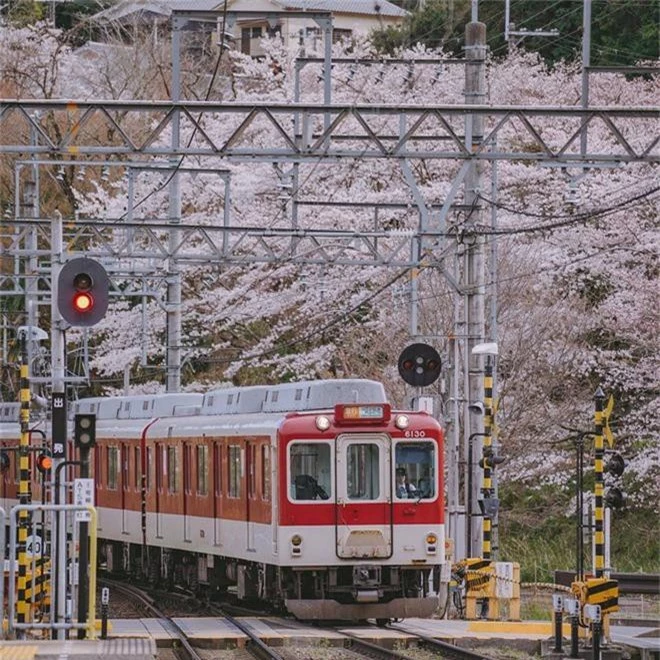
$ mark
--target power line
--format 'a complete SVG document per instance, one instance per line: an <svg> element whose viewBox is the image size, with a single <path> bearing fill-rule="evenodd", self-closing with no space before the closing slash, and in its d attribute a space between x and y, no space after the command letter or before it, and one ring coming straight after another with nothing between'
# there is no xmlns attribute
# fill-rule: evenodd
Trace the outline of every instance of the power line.
<svg viewBox="0 0 660 660"><path fill-rule="evenodd" d="M573 215L553 216L561 219L544 224L523 227L501 228L478 227L478 233L485 235L505 235L541 232L577 224L608 215L620 210L636 202L650 197L659 190L660 185L649 190L610 206L598 209L586 211ZM480 199L489 204L507 212L525 216L546 219L547 215L516 209L479 195Z"/></svg>

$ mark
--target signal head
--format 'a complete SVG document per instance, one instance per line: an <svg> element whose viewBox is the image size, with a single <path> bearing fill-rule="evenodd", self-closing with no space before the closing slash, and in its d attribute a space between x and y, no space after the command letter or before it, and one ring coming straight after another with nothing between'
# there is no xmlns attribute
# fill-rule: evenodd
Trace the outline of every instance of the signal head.
<svg viewBox="0 0 660 660"><path fill-rule="evenodd" d="M57 302L59 311L62 317L73 326L89 327L97 324L104 316L108 307L110 282L107 273L101 264L95 260L83 257L74 259L66 263L61 270L58 280Z"/></svg>
<svg viewBox="0 0 660 660"><path fill-rule="evenodd" d="M74 422L74 440L77 447L82 448L87 448L95 446L95 432L96 418L95 414L81 413L75 415Z"/></svg>
<svg viewBox="0 0 660 660"><path fill-rule="evenodd" d="M405 348L400 355L398 361L398 369L400 374L404 381L410 385L421 387L429 385L436 381L440 374L441 366L441 360L439 355L435 349L429 345L421 343L416 343Z"/></svg>
<svg viewBox="0 0 660 660"><path fill-rule="evenodd" d="M52 469L52 457L48 451L45 451L37 456L36 464L37 468L42 474L46 474L48 472Z"/></svg>
<svg viewBox="0 0 660 660"><path fill-rule="evenodd" d="M621 508L626 505L627 498L627 494L617 487L612 487L606 492L604 499L605 506L616 509Z"/></svg>
<svg viewBox="0 0 660 660"><path fill-rule="evenodd" d="M626 464L624 459L620 453L613 453L610 457L605 467L605 471L617 478L621 476L625 469Z"/></svg>

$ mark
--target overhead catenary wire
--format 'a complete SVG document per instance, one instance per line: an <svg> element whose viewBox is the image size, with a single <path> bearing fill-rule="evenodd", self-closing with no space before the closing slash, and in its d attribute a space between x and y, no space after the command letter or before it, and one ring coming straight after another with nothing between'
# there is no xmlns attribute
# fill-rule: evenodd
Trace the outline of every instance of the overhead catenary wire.
<svg viewBox="0 0 660 660"><path fill-rule="evenodd" d="M520 227L509 227L493 228L480 225L474 227L477 233L485 235L501 235L542 232L590 221L616 212L638 201L649 198L660 190L660 185L656 187L607 207L585 211L575 214L559 216L553 215L557 219L543 224ZM500 209L515 214L542 219L547 219L547 215L510 207L480 195L479 196L483 201Z"/></svg>

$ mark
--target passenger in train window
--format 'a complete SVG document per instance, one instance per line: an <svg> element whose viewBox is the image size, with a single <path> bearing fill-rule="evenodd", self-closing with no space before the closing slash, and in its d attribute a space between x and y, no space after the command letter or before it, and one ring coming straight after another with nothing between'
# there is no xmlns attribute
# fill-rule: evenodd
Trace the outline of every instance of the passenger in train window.
<svg viewBox="0 0 660 660"><path fill-rule="evenodd" d="M296 476L294 480L294 499L299 500L310 500L321 499L325 500L329 498L328 493L321 487L316 479L310 475L302 474Z"/></svg>
<svg viewBox="0 0 660 660"><path fill-rule="evenodd" d="M417 496L417 490L415 486L407 480L406 468L400 467L396 469L396 495L398 499L403 499Z"/></svg>

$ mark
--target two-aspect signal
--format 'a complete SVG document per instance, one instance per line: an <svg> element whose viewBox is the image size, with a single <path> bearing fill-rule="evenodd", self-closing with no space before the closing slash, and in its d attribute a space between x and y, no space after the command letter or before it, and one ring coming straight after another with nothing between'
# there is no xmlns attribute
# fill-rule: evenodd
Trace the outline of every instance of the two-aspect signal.
<svg viewBox="0 0 660 660"><path fill-rule="evenodd" d="M62 317L73 326L79 326L88 327L97 324L105 315L108 306L110 281L104 268L98 261L84 257L73 259L64 265L59 276L57 298L59 311Z"/></svg>

